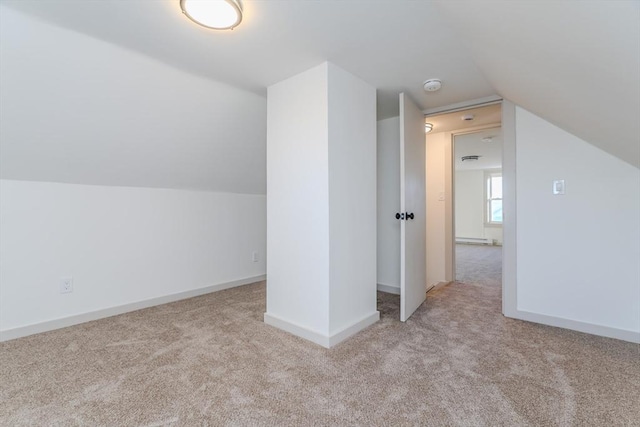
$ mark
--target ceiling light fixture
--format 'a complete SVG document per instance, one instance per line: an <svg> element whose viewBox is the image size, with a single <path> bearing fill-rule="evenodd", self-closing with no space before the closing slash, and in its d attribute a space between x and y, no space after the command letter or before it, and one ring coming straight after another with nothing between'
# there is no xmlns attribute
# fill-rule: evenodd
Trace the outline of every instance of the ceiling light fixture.
<svg viewBox="0 0 640 427"><path fill-rule="evenodd" d="M464 121L473 121L475 117L473 114L466 114L461 117L461 119Z"/></svg>
<svg viewBox="0 0 640 427"><path fill-rule="evenodd" d="M441 80L437 79L429 79L424 82L423 85L424 90L428 92L434 92L440 89L442 86Z"/></svg>
<svg viewBox="0 0 640 427"><path fill-rule="evenodd" d="M461 158L461 161L474 161L478 160L480 156L478 155L470 155L466 156L462 156Z"/></svg>
<svg viewBox="0 0 640 427"><path fill-rule="evenodd" d="M425 133L427 133L431 132L433 128L433 124L429 123L425 123Z"/></svg>
<svg viewBox="0 0 640 427"><path fill-rule="evenodd" d="M180 6L184 14L190 19L196 23L207 28L221 30L232 29L239 25L242 20L242 9L239 2L235 0L180 0Z"/></svg>

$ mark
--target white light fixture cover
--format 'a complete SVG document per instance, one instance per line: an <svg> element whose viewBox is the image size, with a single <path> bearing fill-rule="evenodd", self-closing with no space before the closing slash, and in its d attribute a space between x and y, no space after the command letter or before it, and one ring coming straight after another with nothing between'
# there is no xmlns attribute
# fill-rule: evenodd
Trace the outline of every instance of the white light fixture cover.
<svg viewBox="0 0 640 427"><path fill-rule="evenodd" d="M429 123L425 123L425 133L427 133L431 132L433 128L433 124Z"/></svg>
<svg viewBox="0 0 640 427"><path fill-rule="evenodd" d="M441 80L437 79L429 79L424 82L423 85L424 90L428 92L434 92L439 90L442 86Z"/></svg>
<svg viewBox="0 0 640 427"><path fill-rule="evenodd" d="M193 21L202 26L212 29L221 30L232 29L242 22L242 10L237 0L180 0L180 6L184 14Z"/></svg>

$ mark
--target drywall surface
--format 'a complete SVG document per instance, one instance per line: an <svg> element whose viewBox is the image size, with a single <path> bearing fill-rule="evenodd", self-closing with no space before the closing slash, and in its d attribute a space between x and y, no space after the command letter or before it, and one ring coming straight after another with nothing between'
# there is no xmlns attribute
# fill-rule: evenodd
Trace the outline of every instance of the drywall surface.
<svg viewBox="0 0 640 427"><path fill-rule="evenodd" d="M380 318L376 308L376 153L375 88L330 63L324 63L268 88L267 175L267 241L268 257L267 310L264 316L265 322L327 347L332 346Z"/></svg>
<svg viewBox="0 0 640 427"><path fill-rule="evenodd" d="M329 62L328 66L329 192L330 297L329 332L332 335L376 312L376 246L377 242L376 203L376 88Z"/></svg>
<svg viewBox="0 0 640 427"><path fill-rule="evenodd" d="M495 240L497 244L502 244L502 226L498 225L486 226L485 221L486 196L485 189L485 174L489 172L499 172L499 169L483 170L467 170L455 172L455 232L456 238L483 238Z"/></svg>
<svg viewBox="0 0 640 427"><path fill-rule="evenodd" d="M426 253L427 285L429 286L449 280L446 271L447 259L451 255L447 253L446 234L446 199L451 196L446 191L447 183L446 170L445 166L447 150L451 150L450 133L442 132L426 135Z"/></svg>
<svg viewBox="0 0 640 427"><path fill-rule="evenodd" d="M521 108L516 107L517 212L517 310L529 312L632 332L640 332L640 178L640 171L629 164L595 147ZM566 195L552 195L552 182L560 179L565 180Z"/></svg>
<svg viewBox="0 0 640 427"><path fill-rule="evenodd" d="M468 171L455 171L455 231L456 237L479 238L484 238L484 170L470 170Z"/></svg>
<svg viewBox="0 0 640 427"><path fill-rule="evenodd" d="M266 245L265 196L146 188L93 186L53 183L1 180L0 188L0 330L7 330L128 304L264 274ZM73 276L73 292L61 294L59 290L60 277ZM258 253L259 262L252 262L253 251Z"/></svg>
<svg viewBox="0 0 640 427"><path fill-rule="evenodd" d="M398 116L377 122L377 283L383 285L400 289L400 221L395 218L395 214L400 211L400 152L399 137L400 133Z"/></svg>
<svg viewBox="0 0 640 427"><path fill-rule="evenodd" d="M188 73L134 52L88 36L54 26L1 5L0 24L0 152L0 177L4 179L59 182L100 185L190 189L224 192L265 194L266 99L258 95Z"/></svg>
<svg viewBox="0 0 640 427"><path fill-rule="evenodd" d="M269 255L267 263L267 313L306 329L327 336L329 327L329 168L328 123L329 119L328 102L328 64L325 63L268 88L267 159L267 248Z"/></svg>

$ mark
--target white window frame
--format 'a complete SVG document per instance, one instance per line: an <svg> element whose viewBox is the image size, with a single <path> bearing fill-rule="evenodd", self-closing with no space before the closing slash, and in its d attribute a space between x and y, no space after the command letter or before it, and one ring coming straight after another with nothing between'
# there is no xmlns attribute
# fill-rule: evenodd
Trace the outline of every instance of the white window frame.
<svg viewBox="0 0 640 427"><path fill-rule="evenodd" d="M490 213L491 205L491 200L503 200L503 198L490 198L491 194L489 188L492 177L502 177L502 171L485 171L484 178L484 212L485 226L500 227L503 225L503 221L498 222L496 221L491 221Z"/></svg>

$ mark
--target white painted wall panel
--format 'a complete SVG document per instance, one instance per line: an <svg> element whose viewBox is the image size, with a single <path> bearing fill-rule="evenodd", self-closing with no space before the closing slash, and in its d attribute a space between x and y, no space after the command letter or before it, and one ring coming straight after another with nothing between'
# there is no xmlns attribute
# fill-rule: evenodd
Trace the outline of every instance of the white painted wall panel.
<svg viewBox="0 0 640 427"><path fill-rule="evenodd" d="M329 63L328 71L329 129L329 205L330 261L330 334L335 333L355 323L376 311L376 162L376 89L349 73Z"/></svg>
<svg viewBox="0 0 640 427"><path fill-rule="evenodd" d="M329 325L329 241L328 90L327 85L328 65L325 63L268 88L267 161L267 248L269 256L267 263L268 284L267 289L267 313L323 335L328 335Z"/></svg>
<svg viewBox="0 0 640 427"><path fill-rule="evenodd" d="M517 199L517 306L520 310L629 331L640 332L640 177L640 170L610 155L523 109L518 107L516 111ZM552 195L552 182L556 179L565 179L566 195L557 196Z"/></svg>
<svg viewBox="0 0 640 427"><path fill-rule="evenodd" d="M377 252L377 283L393 287L400 288L400 221L395 218L395 213L400 212L400 160L399 137L400 133L398 116L377 122Z"/></svg>
<svg viewBox="0 0 640 427"><path fill-rule="evenodd" d="M0 186L0 330L6 330L95 311L264 274L266 245L265 196L146 188L94 186L2 180ZM63 276L74 276L74 291L68 294L59 294L59 278ZM252 262L253 251L259 252L259 262Z"/></svg>

